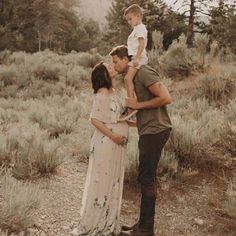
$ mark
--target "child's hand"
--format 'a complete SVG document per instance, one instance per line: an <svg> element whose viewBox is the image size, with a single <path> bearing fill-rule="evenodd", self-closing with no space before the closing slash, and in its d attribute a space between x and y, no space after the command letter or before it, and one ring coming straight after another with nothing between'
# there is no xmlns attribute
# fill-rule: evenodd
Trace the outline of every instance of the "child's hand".
<svg viewBox="0 0 236 236"><path fill-rule="evenodd" d="M134 67L135 67L139 66L140 60L140 58L139 57L135 57L133 61L133 63Z"/></svg>

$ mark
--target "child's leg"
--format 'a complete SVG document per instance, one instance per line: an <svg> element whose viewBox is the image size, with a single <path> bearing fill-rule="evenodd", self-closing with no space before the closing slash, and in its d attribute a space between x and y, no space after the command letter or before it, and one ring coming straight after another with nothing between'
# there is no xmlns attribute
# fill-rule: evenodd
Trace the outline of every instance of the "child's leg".
<svg viewBox="0 0 236 236"><path fill-rule="evenodd" d="M133 97L135 97L135 93L133 81L134 78L136 73L137 73L137 69L134 67L129 66L128 71L125 76L124 79L125 84L127 92L127 97L135 98Z"/></svg>
<svg viewBox="0 0 236 236"><path fill-rule="evenodd" d="M129 66L128 70L124 78L124 80L127 92L127 97L135 98L136 96L134 86L133 80L138 69L134 68L136 67ZM134 110L130 108L128 108L128 114L131 114Z"/></svg>

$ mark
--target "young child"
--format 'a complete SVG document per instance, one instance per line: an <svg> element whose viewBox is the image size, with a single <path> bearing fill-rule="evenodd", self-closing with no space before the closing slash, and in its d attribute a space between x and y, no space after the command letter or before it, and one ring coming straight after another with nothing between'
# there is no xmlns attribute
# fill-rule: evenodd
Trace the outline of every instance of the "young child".
<svg viewBox="0 0 236 236"><path fill-rule="evenodd" d="M146 27L142 22L143 14L142 9L138 4L134 4L130 6L125 10L124 15L128 23L133 29L133 30L129 36L127 42L129 56L131 56L131 60L129 64L129 68L127 73L126 74L124 79L127 92L127 96L132 98L136 97L134 87L133 80L140 66L147 64L148 60L146 51L147 39L147 31ZM133 113L132 109L128 109L128 114Z"/></svg>

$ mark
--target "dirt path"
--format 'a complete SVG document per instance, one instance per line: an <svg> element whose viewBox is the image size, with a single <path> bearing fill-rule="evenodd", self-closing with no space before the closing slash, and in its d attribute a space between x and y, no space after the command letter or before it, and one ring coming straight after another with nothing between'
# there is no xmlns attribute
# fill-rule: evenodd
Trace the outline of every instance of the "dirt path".
<svg viewBox="0 0 236 236"><path fill-rule="evenodd" d="M226 185L223 178L208 174L196 174L191 176L185 177L185 180L179 181L160 179L158 194L158 205L156 209L156 223L155 232L157 236L207 236L211 235L218 236L236 236L236 220L230 219L223 215L221 210L225 195ZM30 235L53 236L65 236L76 235L78 228L77 224L79 220L79 211L81 204L81 200L87 167L87 163L80 162L75 159L66 162L58 174L46 179L39 180L41 187L45 193L43 201L43 206L37 214L39 219L35 228L29 229ZM134 223L138 215L139 198L138 189L126 184L124 190L124 197L121 216L122 223Z"/></svg>

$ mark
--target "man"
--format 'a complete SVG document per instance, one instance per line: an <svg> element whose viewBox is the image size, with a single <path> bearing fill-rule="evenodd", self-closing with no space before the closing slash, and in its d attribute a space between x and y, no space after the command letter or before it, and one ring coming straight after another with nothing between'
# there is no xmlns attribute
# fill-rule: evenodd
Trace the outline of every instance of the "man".
<svg viewBox="0 0 236 236"><path fill-rule="evenodd" d="M157 167L161 154L163 148L169 137L171 129L171 122L167 112L166 105L171 103L171 97L166 87L161 83L159 75L154 69L147 65L143 65L137 72L134 79L134 85L137 98L126 98L126 106L137 111L137 125L139 136L139 141L138 145L139 149L139 157L138 180L141 185L141 198L140 215L138 223L130 227L126 226L122 227L121 235L126 236L130 235L141 236L154 236L154 223L156 194L157 191L156 186L156 173ZM110 53L115 69L118 73L126 73L128 69L128 64L130 60L128 53L127 46L116 46Z"/></svg>

